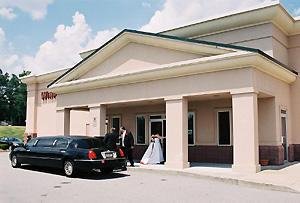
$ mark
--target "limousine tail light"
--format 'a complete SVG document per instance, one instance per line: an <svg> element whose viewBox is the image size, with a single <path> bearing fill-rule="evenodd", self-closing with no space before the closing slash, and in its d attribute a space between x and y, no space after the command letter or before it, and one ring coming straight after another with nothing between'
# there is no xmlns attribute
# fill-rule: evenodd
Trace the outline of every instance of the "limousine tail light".
<svg viewBox="0 0 300 203"><path fill-rule="evenodd" d="M119 150L121 157L124 157L124 153L123 152L120 148Z"/></svg>
<svg viewBox="0 0 300 203"><path fill-rule="evenodd" d="M89 159L97 159L97 157L94 151L90 150L89 153Z"/></svg>

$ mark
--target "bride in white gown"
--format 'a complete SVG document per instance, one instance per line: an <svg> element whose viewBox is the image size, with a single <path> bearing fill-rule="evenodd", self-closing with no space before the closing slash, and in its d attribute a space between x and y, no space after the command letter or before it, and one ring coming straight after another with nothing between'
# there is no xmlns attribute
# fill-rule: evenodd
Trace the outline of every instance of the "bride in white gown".
<svg viewBox="0 0 300 203"><path fill-rule="evenodd" d="M151 141L148 148L147 149L140 162L142 164L154 164L159 163L163 161L164 161L162 147L161 149L160 139L164 139L166 137L163 137L158 134L154 135L152 135L150 141L151 139Z"/></svg>

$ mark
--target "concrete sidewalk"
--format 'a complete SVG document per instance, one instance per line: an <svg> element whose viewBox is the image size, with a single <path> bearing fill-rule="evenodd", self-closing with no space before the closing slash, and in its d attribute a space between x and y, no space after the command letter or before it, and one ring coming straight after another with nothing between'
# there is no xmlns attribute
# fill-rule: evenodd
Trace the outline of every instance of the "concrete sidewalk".
<svg viewBox="0 0 300 203"><path fill-rule="evenodd" d="M191 163L191 168L181 169L172 169L166 168L161 164L153 164L143 165L138 163L134 163L136 167L128 167L128 170L142 171L177 174L192 176L200 178L220 181L229 183L234 184L247 186L264 189L276 190L280 191L289 192L300 193L300 162L296 162L288 163L288 162L281 166L270 166L262 167L262 171L258 173L253 174L239 173L232 172L231 164L218 164L196 163Z"/></svg>

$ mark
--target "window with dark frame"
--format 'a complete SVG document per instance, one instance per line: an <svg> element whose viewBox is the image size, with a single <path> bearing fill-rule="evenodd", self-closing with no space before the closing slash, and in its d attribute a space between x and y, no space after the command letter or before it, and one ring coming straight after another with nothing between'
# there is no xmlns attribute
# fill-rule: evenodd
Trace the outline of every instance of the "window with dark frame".
<svg viewBox="0 0 300 203"><path fill-rule="evenodd" d="M53 143L55 139L54 138L50 138L48 139L40 139L37 144L36 146L39 147L52 147Z"/></svg>
<svg viewBox="0 0 300 203"><path fill-rule="evenodd" d="M194 128L194 114L195 113L192 112L188 113L188 144L190 145L194 145L194 133L195 135Z"/></svg>
<svg viewBox="0 0 300 203"><path fill-rule="evenodd" d="M218 144L221 145L231 145L231 132L230 111L219 111L218 114Z"/></svg>
<svg viewBox="0 0 300 203"><path fill-rule="evenodd" d="M137 131L137 144L145 144L145 116L138 116L136 117Z"/></svg>
<svg viewBox="0 0 300 203"><path fill-rule="evenodd" d="M54 147L61 148L66 148L68 145L68 140L66 139L58 139L56 142Z"/></svg>

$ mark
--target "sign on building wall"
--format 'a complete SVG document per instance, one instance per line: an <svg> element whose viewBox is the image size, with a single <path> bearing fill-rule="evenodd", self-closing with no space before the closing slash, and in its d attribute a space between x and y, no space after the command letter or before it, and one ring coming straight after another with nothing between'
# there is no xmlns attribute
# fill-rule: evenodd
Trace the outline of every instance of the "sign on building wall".
<svg viewBox="0 0 300 203"><path fill-rule="evenodd" d="M56 99L57 94L50 92L46 91L48 92L41 92L41 97L43 101L45 100L49 100Z"/></svg>

